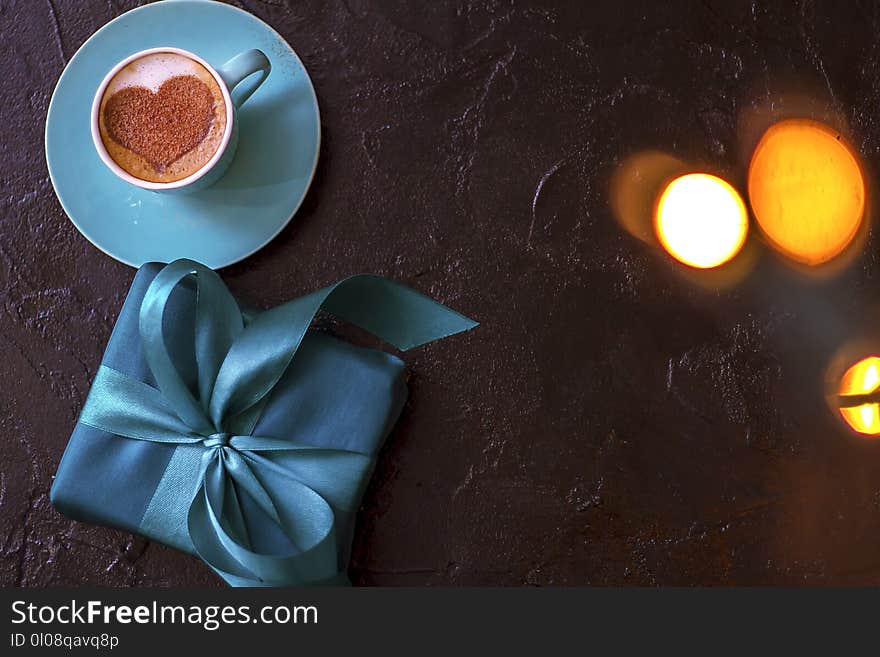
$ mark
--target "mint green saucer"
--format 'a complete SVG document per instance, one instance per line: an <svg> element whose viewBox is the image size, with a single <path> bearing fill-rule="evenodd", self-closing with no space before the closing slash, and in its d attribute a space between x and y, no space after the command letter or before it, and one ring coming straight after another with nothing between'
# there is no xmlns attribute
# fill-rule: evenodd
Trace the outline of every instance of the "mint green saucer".
<svg viewBox="0 0 880 657"><path fill-rule="evenodd" d="M135 9L111 21L91 37L72 58L59 79L50 104L46 128L46 154L50 176L61 205L80 232L99 249L127 265L138 266L149 261L169 262L185 256L217 269L238 261L261 249L281 231L299 207L313 178L321 142L319 111L313 86L299 57L276 31L254 16L233 6L207 0L167 0ZM158 46L174 46L197 53L216 67L243 50L259 48L271 59L272 70L268 78L243 107L239 116L240 140L235 159L223 178L207 190L176 196L142 190L118 179L100 160L90 137L90 106L97 87L111 67L130 53Z"/></svg>

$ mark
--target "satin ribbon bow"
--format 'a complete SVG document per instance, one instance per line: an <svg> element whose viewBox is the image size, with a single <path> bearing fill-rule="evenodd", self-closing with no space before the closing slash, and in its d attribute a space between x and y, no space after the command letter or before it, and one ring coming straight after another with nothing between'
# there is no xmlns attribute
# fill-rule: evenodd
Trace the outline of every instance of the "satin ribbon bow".
<svg viewBox="0 0 880 657"><path fill-rule="evenodd" d="M174 452L140 525L192 546L194 552L233 586L272 586L330 582L345 579L345 564L339 564L333 508L354 512L372 467L370 454L314 446L296 437L296 427L290 427L290 436L254 436L253 432L270 393L291 362L317 310L323 308L403 350L474 327L476 323L399 284L376 276L358 275L259 314L249 321L216 273L194 261L178 260L163 268L149 286L140 308L139 327L143 351L157 387L105 366L100 366L79 421L124 438L175 445ZM176 287L194 275L194 339L192 345L168 345L163 324L176 321L166 309ZM194 376L185 376L178 366L182 352L194 363ZM271 536L272 548L257 544L257 536Z"/></svg>

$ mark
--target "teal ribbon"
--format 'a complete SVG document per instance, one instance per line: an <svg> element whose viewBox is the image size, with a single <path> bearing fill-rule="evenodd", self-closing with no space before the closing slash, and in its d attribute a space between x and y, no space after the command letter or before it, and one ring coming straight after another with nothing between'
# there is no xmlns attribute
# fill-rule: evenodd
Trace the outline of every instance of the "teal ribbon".
<svg viewBox="0 0 880 657"><path fill-rule="evenodd" d="M373 463L371 454L313 446L293 436L253 436L268 396L291 362L317 311L321 308L404 350L475 327L477 323L399 284L376 276L357 275L254 316L244 315L217 273L195 262L180 259L164 267L150 284L140 308L139 327L144 355L156 382L156 387L105 366L100 367L79 421L123 438L177 446L140 525L178 546L189 547L232 586L276 586L334 582L346 577L338 562L334 508L353 512ZM187 384L172 356L162 324L175 321L164 314L175 288L194 275L196 283L193 345L173 345L192 349L196 370L196 385ZM286 549L269 551L254 546L254 528L268 523Z"/></svg>

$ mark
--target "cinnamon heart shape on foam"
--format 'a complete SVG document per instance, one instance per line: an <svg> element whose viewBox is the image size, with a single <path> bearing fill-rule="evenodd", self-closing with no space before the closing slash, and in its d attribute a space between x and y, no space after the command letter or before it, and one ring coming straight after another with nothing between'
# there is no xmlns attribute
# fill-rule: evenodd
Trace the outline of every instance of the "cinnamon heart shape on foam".
<svg viewBox="0 0 880 657"><path fill-rule="evenodd" d="M113 94L107 101L104 108L104 120L108 133L113 140L142 157L158 170L163 169L199 144L208 135L214 115L214 98L208 86L194 75L185 75L168 78L155 93L145 87L137 86L124 88Z"/></svg>

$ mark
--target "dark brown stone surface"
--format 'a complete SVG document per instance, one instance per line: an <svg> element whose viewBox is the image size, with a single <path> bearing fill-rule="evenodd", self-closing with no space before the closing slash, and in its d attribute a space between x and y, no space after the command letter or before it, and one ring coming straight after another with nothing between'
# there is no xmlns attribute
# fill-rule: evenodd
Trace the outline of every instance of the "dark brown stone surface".
<svg viewBox="0 0 880 657"><path fill-rule="evenodd" d="M880 8L870 3L609 2L605 3L316 1L249 0L236 3L271 23L295 47L313 76L322 110L324 144L317 179L295 221L265 250L222 273L237 296L270 305L362 270L393 276L482 321L479 330L411 352L412 397L383 454L360 514L351 572L357 584L400 584L880 584L880 444L848 433L824 404L823 375L835 351L854 337L879 333L880 271L875 233L838 275L816 280L793 271L751 235L752 268L738 283L722 288L691 276L619 227L610 204L609 177L628 155L651 147L724 173L742 189L751 134L744 118L768 106L785 107L793 91L810 99L809 112L841 120L871 171L880 165ZM130 535L65 520L48 503L49 484L134 272L92 248L67 220L52 191L43 156L44 120L52 88L66 61L93 31L137 2L118 0L0 0L2 99L0 106L0 362L0 585L218 585L218 580L195 559Z"/></svg>

